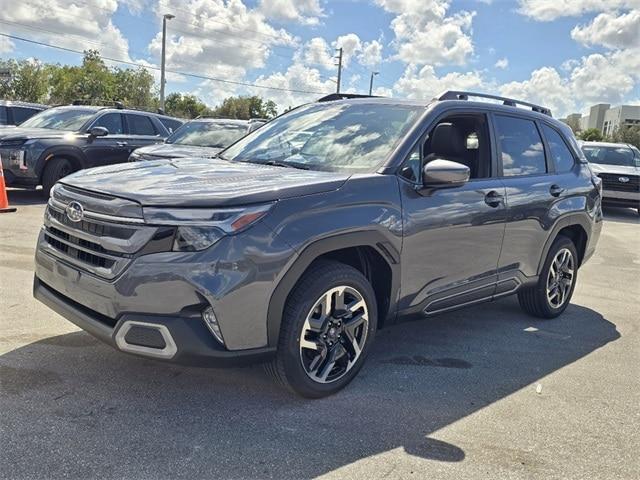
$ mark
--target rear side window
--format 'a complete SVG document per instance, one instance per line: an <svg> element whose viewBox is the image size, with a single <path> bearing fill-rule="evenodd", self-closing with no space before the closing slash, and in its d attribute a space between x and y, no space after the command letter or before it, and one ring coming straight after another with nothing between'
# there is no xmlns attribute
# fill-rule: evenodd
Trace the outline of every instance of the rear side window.
<svg viewBox="0 0 640 480"><path fill-rule="evenodd" d="M13 112L14 122L18 125L20 124L40 111L40 110L30 108L20 107L14 107Z"/></svg>
<svg viewBox="0 0 640 480"><path fill-rule="evenodd" d="M179 128L182 124L183 123L178 120L171 119L167 118L159 117L158 118L160 121L170 133L172 133Z"/></svg>
<svg viewBox="0 0 640 480"><path fill-rule="evenodd" d="M499 142L504 176L534 175L546 173L546 168L544 150L542 140L534 121L507 116L495 115L497 136Z"/></svg>
<svg viewBox="0 0 640 480"><path fill-rule="evenodd" d="M150 118L146 116L142 115L130 114L126 114L129 129L129 133L133 135L149 135L153 136L157 133Z"/></svg>
<svg viewBox="0 0 640 480"><path fill-rule="evenodd" d="M559 133L551 127L543 124L542 129L548 144L551 156L555 164L556 172L566 172L572 169L575 162L574 157Z"/></svg>
<svg viewBox="0 0 640 480"><path fill-rule="evenodd" d="M124 129L123 128L122 115L118 113L109 113L100 117L93 125L93 127L103 127L107 129L110 134L123 134Z"/></svg>

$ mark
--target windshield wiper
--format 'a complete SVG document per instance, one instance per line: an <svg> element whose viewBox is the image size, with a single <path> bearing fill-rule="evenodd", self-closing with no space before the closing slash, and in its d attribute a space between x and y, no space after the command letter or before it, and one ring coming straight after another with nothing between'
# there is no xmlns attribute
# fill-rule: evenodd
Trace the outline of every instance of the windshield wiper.
<svg viewBox="0 0 640 480"><path fill-rule="evenodd" d="M264 162L255 162L258 163L274 166L294 168L304 170L308 170L311 168L307 165L302 163L296 162L287 162L272 160Z"/></svg>

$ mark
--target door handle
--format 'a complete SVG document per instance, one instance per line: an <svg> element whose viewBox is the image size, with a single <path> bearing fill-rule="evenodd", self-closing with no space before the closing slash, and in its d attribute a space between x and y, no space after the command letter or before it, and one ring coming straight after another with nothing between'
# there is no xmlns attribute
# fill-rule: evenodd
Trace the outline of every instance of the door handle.
<svg viewBox="0 0 640 480"><path fill-rule="evenodd" d="M485 195L484 200L486 204L493 208L495 208L502 204L503 200L503 196L498 193L497 191L493 190L492 190Z"/></svg>
<svg viewBox="0 0 640 480"><path fill-rule="evenodd" d="M555 197L557 197L561 195L565 190L565 189L556 184L553 184L550 188L550 194Z"/></svg>
<svg viewBox="0 0 640 480"><path fill-rule="evenodd" d="M117 142L117 145L121 147L124 147L128 145L128 143L126 142Z"/></svg>

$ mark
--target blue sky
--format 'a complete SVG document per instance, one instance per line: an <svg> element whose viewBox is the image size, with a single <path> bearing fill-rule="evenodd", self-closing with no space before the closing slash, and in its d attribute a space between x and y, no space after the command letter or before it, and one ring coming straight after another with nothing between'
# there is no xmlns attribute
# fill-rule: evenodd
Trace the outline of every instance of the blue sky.
<svg viewBox="0 0 640 480"><path fill-rule="evenodd" d="M368 89L370 71L381 71L375 81L376 93L401 97L428 98L446 88L461 88L507 94L550 105L558 115L585 110L592 102L638 103L640 99L640 0L361 0L339 1L305 0L85 0L23 0L17 9L11 0L0 0L0 32L78 50L94 48L106 56L148 65L159 65L161 14L169 12L177 16L168 23L169 39L167 68L182 73L272 87L280 90L247 87L170 73L166 91L192 92L214 105L227 95L257 93L274 100L282 107L313 99L316 94L335 90L335 72L331 58L338 46L343 46L347 65L343 72L342 90L365 93ZM35 58L47 62L77 64L82 56L0 37L0 57Z"/></svg>

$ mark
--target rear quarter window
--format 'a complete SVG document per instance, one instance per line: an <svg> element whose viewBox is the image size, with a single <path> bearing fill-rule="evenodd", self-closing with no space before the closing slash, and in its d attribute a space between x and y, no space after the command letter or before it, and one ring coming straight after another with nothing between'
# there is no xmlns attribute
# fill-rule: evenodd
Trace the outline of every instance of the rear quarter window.
<svg viewBox="0 0 640 480"><path fill-rule="evenodd" d="M148 116L143 115L131 114L127 114L126 116L129 130L129 134L134 135L138 135L155 136L157 133L152 121Z"/></svg>
<svg viewBox="0 0 640 480"><path fill-rule="evenodd" d="M555 165L556 172L566 172L572 169L575 163L575 160L573 155L567 146L560 133L559 133L554 129L544 124L542 126L543 133L547 141L552 159Z"/></svg>

